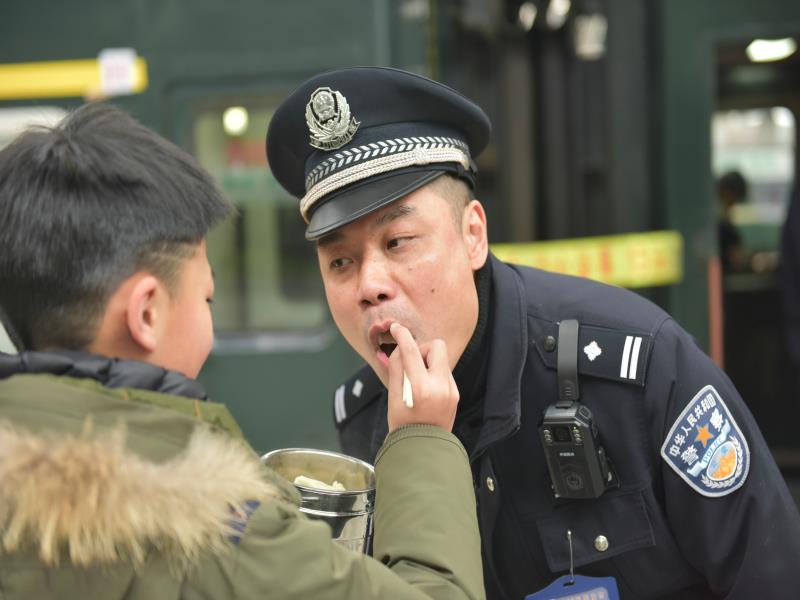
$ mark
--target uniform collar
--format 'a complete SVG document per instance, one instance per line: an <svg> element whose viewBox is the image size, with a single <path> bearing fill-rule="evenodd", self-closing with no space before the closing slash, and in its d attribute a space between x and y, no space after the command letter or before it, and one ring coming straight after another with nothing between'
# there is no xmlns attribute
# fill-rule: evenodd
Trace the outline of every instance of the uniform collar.
<svg viewBox="0 0 800 600"><path fill-rule="evenodd" d="M139 361L114 358L77 351L53 351L41 352L27 351L17 355L0 353L0 380L19 374L47 374L94 380L109 388L128 388L145 390L200 400L207 400L207 394L200 383L177 372Z"/></svg>
<svg viewBox="0 0 800 600"><path fill-rule="evenodd" d="M453 432L461 441L468 453L472 454L482 427L489 358L491 354L490 337L489 332L491 325L489 318L491 303L491 261L487 259L485 263L475 274L475 285L477 293L479 310L476 327L472 336L453 371L453 377L459 390L460 396Z"/></svg>
<svg viewBox="0 0 800 600"><path fill-rule="evenodd" d="M487 260L483 267L476 272L475 281L479 307L479 312L475 329L472 336L453 371L453 375L461 395L459 410L464 409L465 401L474 402L482 401L484 381L478 381L483 371L482 365L488 361L489 339L487 332L491 307L491 261Z"/></svg>
<svg viewBox="0 0 800 600"><path fill-rule="evenodd" d="M486 333L492 337L490 343L492 350L490 355L486 390L483 426L473 455L478 455L490 444L516 431L520 427L522 374L527 356L528 339L524 292L521 281L513 269L490 254L492 278L492 300L490 310L491 329Z"/></svg>

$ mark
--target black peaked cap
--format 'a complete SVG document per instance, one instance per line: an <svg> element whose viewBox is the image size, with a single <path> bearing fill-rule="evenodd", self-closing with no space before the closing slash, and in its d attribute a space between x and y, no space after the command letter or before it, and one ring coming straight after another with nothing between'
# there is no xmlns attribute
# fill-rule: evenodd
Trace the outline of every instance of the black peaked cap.
<svg viewBox="0 0 800 600"><path fill-rule="evenodd" d="M266 142L269 165L278 182L291 194L301 200L301 212L308 223L306 238L314 240L413 191L444 172L450 172L474 186L475 169L473 160L487 145L491 130L489 119L480 107L452 88L424 77L397 69L378 67L355 67L329 71L312 77L290 93L277 109L269 125Z"/></svg>

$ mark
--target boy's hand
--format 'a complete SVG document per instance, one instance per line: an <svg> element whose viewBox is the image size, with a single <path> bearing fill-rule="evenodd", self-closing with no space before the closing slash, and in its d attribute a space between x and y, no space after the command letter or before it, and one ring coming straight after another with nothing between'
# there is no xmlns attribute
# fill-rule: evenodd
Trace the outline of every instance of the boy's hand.
<svg viewBox="0 0 800 600"><path fill-rule="evenodd" d="M389 432L408 424L431 424L451 432L455 417L459 394L448 363L448 357L445 342L437 339L418 346L408 329L397 323L393 323L389 331L398 345L389 358L388 413ZM403 401L403 381L404 371L410 382L413 395L413 407L409 408Z"/></svg>

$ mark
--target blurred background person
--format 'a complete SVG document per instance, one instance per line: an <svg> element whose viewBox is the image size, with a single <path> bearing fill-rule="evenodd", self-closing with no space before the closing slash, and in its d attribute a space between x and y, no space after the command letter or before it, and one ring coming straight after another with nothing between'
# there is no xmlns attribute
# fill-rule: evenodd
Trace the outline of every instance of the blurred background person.
<svg viewBox="0 0 800 600"><path fill-rule="evenodd" d="M735 170L724 173L717 181L716 187L718 196L720 213L718 225L719 254L724 272L737 271L742 271L748 268L748 256L743 244L742 237L732 219L733 206L743 203L747 200L748 187L747 182L741 172Z"/></svg>

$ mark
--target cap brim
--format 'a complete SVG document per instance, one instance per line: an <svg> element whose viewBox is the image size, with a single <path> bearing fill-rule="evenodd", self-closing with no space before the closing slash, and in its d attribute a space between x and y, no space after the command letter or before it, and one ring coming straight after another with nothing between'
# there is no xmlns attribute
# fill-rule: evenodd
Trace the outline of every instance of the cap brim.
<svg viewBox="0 0 800 600"><path fill-rule="evenodd" d="M305 233L306 240L314 241L353 221L411 193L442 174L446 169L433 168L422 170L416 169L410 172L389 173L379 179L372 178L345 188L330 195L313 211Z"/></svg>

